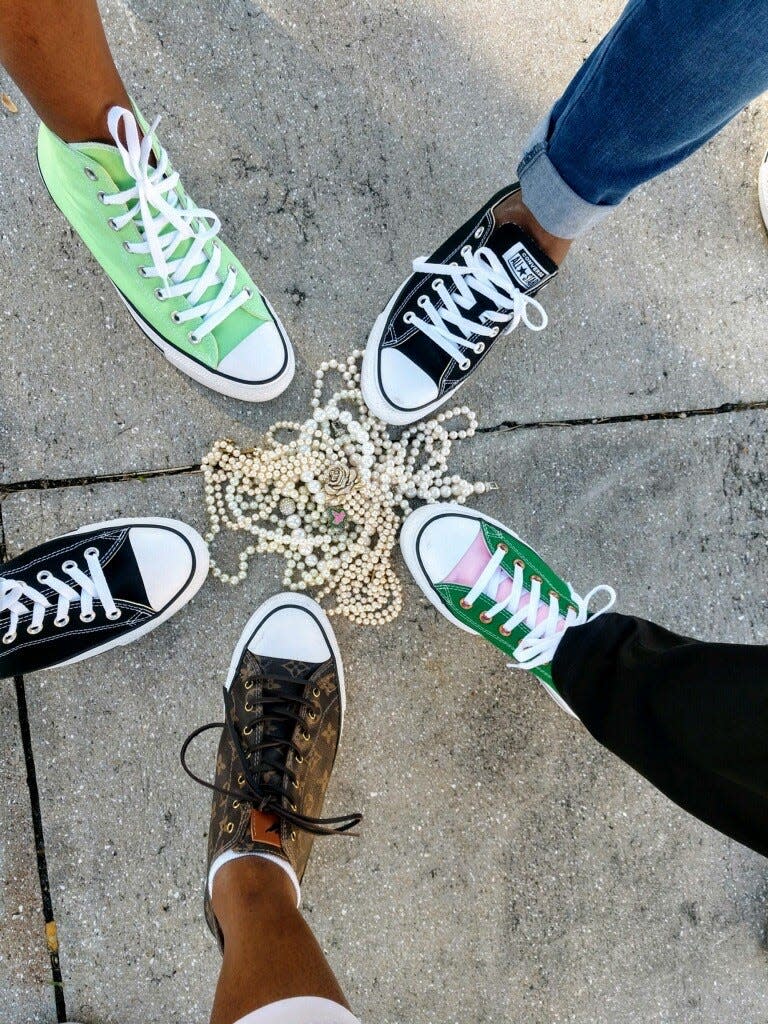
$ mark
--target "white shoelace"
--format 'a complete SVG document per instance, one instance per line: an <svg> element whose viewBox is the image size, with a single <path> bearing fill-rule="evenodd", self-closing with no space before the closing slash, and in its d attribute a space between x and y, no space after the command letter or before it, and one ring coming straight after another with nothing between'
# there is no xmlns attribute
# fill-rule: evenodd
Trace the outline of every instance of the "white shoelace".
<svg viewBox="0 0 768 1024"><path fill-rule="evenodd" d="M554 591L550 591L548 614L537 624L541 597L542 579L532 575L530 592L524 589L524 572L522 562L515 561L511 592L481 615L482 622L490 622L503 611L510 615L500 627L501 635L509 635L519 624L524 624L530 631L520 642L513 653L516 662L507 667L529 669L551 662L561 638L567 629L587 622L589 603L600 593L607 595L608 602L591 617L596 617L608 611L616 602L616 593L612 587L600 584L582 598L568 585L571 597L567 612L562 616L560 609L560 599ZM491 582L502 562L507 549L500 544L474 585L464 598L464 608L470 608ZM522 605L523 596L529 593L528 604ZM561 617L565 620L562 627L558 628Z"/></svg>
<svg viewBox="0 0 768 1024"><path fill-rule="evenodd" d="M135 183L131 188L112 195L99 194L105 205L128 205L127 212L111 219L110 225L119 231L134 219L146 241L124 244L127 252L150 255L151 265L140 270L143 276L160 278L162 285L155 291L159 301L185 296L190 308L171 315L176 324L200 318L199 326L189 334L190 343L197 344L251 297L250 289L244 289L234 295L237 273L231 266L224 278L220 277L221 249L214 244L209 258L204 247L218 235L222 223L214 212L197 207L187 196L185 207L177 190L180 175L175 171L166 175L170 158L160 146L156 167L151 166L152 138L160 121L159 116L141 141L135 116L125 108L113 107L108 113L108 127L122 158L125 169ZM193 240L184 258L173 258L182 241ZM218 293L212 300L202 303L202 297L210 286L218 286ZM186 280L192 270L206 263L206 268L197 279ZM121 124L125 135L126 145L120 139Z"/></svg>
<svg viewBox="0 0 768 1024"><path fill-rule="evenodd" d="M93 607L94 599L100 602L108 619L112 621L119 619L122 613L115 603L100 563L98 549L92 547L85 550L84 555L89 575L82 571L73 560L64 561L61 566L62 575L66 574L79 589L79 591L64 579L55 576L45 569L36 574L38 581L58 594L54 624L59 629L70 623L69 612L71 604L80 604L80 620L85 623L92 622L96 616ZM0 577L0 615L7 612L10 619L8 627L1 639L3 644L8 645L16 641L19 619L32 611L32 620L26 631L32 635L41 632L46 612L53 607L52 602L40 591L20 581Z"/></svg>
<svg viewBox="0 0 768 1024"><path fill-rule="evenodd" d="M409 310L404 317L405 322L417 327L451 357L457 360L460 370L467 371L472 363L462 350L467 348L479 355L485 350L485 341L472 342L468 339L473 335L494 339L505 325L504 334L510 333L522 321L532 331L541 331L547 326L547 315L542 305L533 297L523 293L516 287L498 256L491 249L481 246L474 253L469 245L460 250L465 265L432 263L423 256L413 261L413 270L418 273L438 275L431 283L442 305L438 306L425 294L417 300L428 319L421 319ZM483 295L497 307L481 313L480 321L468 319L463 315L477 304L477 295ZM449 293L443 277L451 278L457 291ZM530 319L529 309L536 310L541 318L539 322Z"/></svg>

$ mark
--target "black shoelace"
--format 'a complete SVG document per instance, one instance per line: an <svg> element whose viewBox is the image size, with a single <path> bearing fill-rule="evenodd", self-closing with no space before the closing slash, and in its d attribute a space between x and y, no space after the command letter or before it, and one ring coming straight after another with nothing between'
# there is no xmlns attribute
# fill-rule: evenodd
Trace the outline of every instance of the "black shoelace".
<svg viewBox="0 0 768 1024"><path fill-rule="evenodd" d="M293 827L315 835L335 835L348 832L362 821L362 815L358 813L326 818L313 818L285 806L285 781L296 787L296 774L286 766L290 751L300 762L302 755L291 737L279 735L280 727L288 725L294 733L296 724L302 724L301 711L312 710L312 704L302 696L283 692L277 695L263 694L253 708L254 716L243 723L243 735L248 736L257 728L262 728L262 741L247 751L234 723L235 713L234 700L229 690L224 687L225 722L209 723L194 730L185 740L180 753L182 766L189 777L204 787L250 804L260 812L270 813ZM242 789L228 789L207 781L196 774L189 768L186 757L189 746L198 736L210 730L226 728L236 751L245 785ZM307 686L306 680L286 675L271 674L260 678L267 682ZM258 772L254 771L251 762L258 754L262 754Z"/></svg>

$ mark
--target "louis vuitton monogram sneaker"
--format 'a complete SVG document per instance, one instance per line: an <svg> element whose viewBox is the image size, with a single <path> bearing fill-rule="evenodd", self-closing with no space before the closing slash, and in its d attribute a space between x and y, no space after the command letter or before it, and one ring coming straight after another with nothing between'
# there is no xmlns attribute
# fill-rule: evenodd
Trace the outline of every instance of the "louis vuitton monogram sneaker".
<svg viewBox="0 0 768 1024"><path fill-rule="evenodd" d="M514 660L510 667L529 669L542 683L550 695L566 712L573 713L556 689L550 665L565 631L609 610L617 596L612 588L601 584L582 597L510 529L486 515L455 504L436 504L417 509L405 520L400 540L403 556L418 586L444 617L466 631L480 635ZM604 607L594 613L588 612L591 601L601 593L608 599Z"/></svg>
<svg viewBox="0 0 768 1024"><path fill-rule="evenodd" d="M100 143L66 144L41 124L38 139L38 164L51 197L105 271L136 323L172 364L193 379L219 393L250 402L271 400L288 388L295 366L293 350L279 319L239 261L219 237L221 222L212 211L199 208L186 192L155 134L159 119L149 127L138 112L115 106L108 113L108 126L115 145Z"/></svg>
<svg viewBox="0 0 768 1024"><path fill-rule="evenodd" d="M521 321L534 332L545 328L548 319L542 305L533 297L557 272L557 266L519 226L496 222L498 208L521 189L517 183L498 193L428 258L419 256L413 263L413 272L398 289L373 327L364 353L361 387L370 412L389 424L405 425L425 417L449 400L486 357L501 334L509 334Z"/></svg>
<svg viewBox="0 0 768 1024"><path fill-rule="evenodd" d="M281 866L292 880L300 903L300 887L315 836L345 833L362 821L359 814L320 818L342 731L345 706L344 674L339 648L327 617L316 603L303 595L283 593L265 602L249 621L234 652L224 689L224 722L201 726L186 739L180 756L185 770L194 780L214 791L208 850L208 873L205 897L206 921L221 945L222 938L210 903L215 872L230 860L249 855L263 856ZM199 777L187 766L187 751L194 738L210 729L222 729L213 784Z"/></svg>
<svg viewBox="0 0 768 1024"><path fill-rule="evenodd" d="M195 529L171 519L137 518L98 523L49 541L0 566L0 678L80 661L142 637L172 616L198 592L208 573L208 548Z"/></svg>

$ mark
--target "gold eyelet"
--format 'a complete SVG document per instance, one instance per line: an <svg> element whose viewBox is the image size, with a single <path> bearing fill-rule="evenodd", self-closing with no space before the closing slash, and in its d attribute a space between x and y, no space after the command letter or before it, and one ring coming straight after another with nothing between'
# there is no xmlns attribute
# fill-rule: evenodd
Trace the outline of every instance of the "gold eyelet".
<svg viewBox="0 0 768 1024"><path fill-rule="evenodd" d="M492 621L491 617L484 612L482 612L479 616L480 621L486 624L490 623Z"/></svg>
<svg viewBox="0 0 768 1024"><path fill-rule="evenodd" d="M252 734L253 730L251 726L246 726L243 730L243 735L245 736L249 736Z"/></svg>
<svg viewBox="0 0 768 1024"><path fill-rule="evenodd" d="M307 716L310 721L314 721L317 719L317 715L314 711L310 710Z"/></svg>
<svg viewBox="0 0 768 1024"><path fill-rule="evenodd" d="M532 582L536 582L543 583L543 582L542 578L538 575L536 574L532 574L530 578Z"/></svg>
<svg viewBox="0 0 768 1024"><path fill-rule="evenodd" d="M290 834L290 840L295 841L297 837L297 834L295 830L292 830Z"/></svg>
<svg viewBox="0 0 768 1024"><path fill-rule="evenodd" d="M248 702L246 702L244 706L245 711L250 713L254 710L253 706Z"/></svg>
<svg viewBox="0 0 768 1024"><path fill-rule="evenodd" d="M289 805L292 812L297 812L297 806L293 803L292 803Z"/></svg>
<svg viewBox="0 0 768 1024"><path fill-rule="evenodd" d="M468 602L467 602L465 598L461 598L459 602L460 606L466 610L467 610L471 609L472 605Z"/></svg>
<svg viewBox="0 0 768 1024"><path fill-rule="evenodd" d="M296 755L295 759L295 763L301 765L299 764L303 764L304 758L302 757L304 756Z"/></svg>
<svg viewBox="0 0 768 1024"><path fill-rule="evenodd" d="M515 559L513 564L517 567L524 570L525 568L525 564L522 559L516 558L518 559Z"/></svg>
<svg viewBox="0 0 768 1024"><path fill-rule="evenodd" d="M232 807L236 809L240 807L240 801L238 800L234 800Z"/></svg>
<svg viewBox="0 0 768 1024"><path fill-rule="evenodd" d="M503 625L501 626L500 626L498 631L501 635L505 637L509 637L511 635L512 631L513 630L506 630Z"/></svg>
<svg viewBox="0 0 768 1024"><path fill-rule="evenodd" d="M225 826L223 830L225 832L230 835L234 830L234 823L232 822L228 822Z"/></svg>
<svg viewBox="0 0 768 1024"><path fill-rule="evenodd" d="M246 681L244 685L244 690L248 691L252 689L254 685L253 681Z"/></svg>
<svg viewBox="0 0 768 1024"><path fill-rule="evenodd" d="M508 545L507 544L503 542L499 542L496 549L500 550L504 553L508 553L509 549Z"/></svg>
<svg viewBox="0 0 768 1024"><path fill-rule="evenodd" d="M321 693L319 687L313 687L312 692L312 696L315 698L319 698Z"/></svg>
<svg viewBox="0 0 768 1024"><path fill-rule="evenodd" d="M237 781L239 786L244 786L246 781L245 777L242 774L238 776L238 780Z"/></svg>
<svg viewBox="0 0 768 1024"><path fill-rule="evenodd" d="M301 732L302 737L305 741L309 741L311 737L310 738L310 733L303 730Z"/></svg>

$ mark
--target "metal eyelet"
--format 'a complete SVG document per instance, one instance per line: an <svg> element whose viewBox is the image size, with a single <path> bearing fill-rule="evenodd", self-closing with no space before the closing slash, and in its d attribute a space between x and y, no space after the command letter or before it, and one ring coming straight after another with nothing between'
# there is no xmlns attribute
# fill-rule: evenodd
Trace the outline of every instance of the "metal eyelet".
<svg viewBox="0 0 768 1024"><path fill-rule="evenodd" d="M482 612L479 616L480 621L486 624L490 623L492 620L490 616L486 612Z"/></svg>
<svg viewBox="0 0 768 1024"><path fill-rule="evenodd" d="M245 711L250 713L254 710L253 706L248 702L246 702L244 706Z"/></svg>
<svg viewBox="0 0 768 1024"><path fill-rule="evenodd" d="M227 834L231 834L234 830L234 822L228 822L224 827L223 831L227 833Z"/></svg>
<svg viewBox="0 0 768 1024"><path fill-rule="evenodd" d="M68 616L56 617L54 620L54 626L57 628L63 628L68 625L70 621L70 617Z"/></svg>
<svg viewBox="0 0 768 1024"><path fill-rule="evenodd" d="M125 251L129 253L131 253L131 243L127 241L124 241L122 246Z"/></svg>
<svg viewBox="0 0 768 1024"><path fill-rule="evenodd" d="M244 687L245 690L248 691L252 689L255 683L251 680L245 682Z"/></svg>
<svg viewBox="0 0 768 1024"><path fill-rule="evenodd" d="M459 368L462 372L466 372L470 369L471 365L471 361L467 358L464 362L459 362Z"/></svg>
<svg viewBox="0 0 768 1024"><path fill-rule="evenodd" d="M194 331L188 332L188 341L193 345L198 345L202 340Z"/></svg>
<svg viewBox="0 0 768 1024"><path fill-rule="evenodd" d="M116 621L120 619L122 615L121 609L117 608L114 611L108 612L106 614L107 619L111 621Z"/></svg>
<svg viewBox="0 0 768 1024"><path fill-rule="evenodd" d="M114 231L118 231L119 229L115 220L116 219L110 218L108 221L108 226Z"/></svg>
<svg viewBox="0 0 768 1024"><path fill-rule="evenodd" d="M83 170L85 175L89 180L94 181L98 180L97 174L89 167L84 167Z"/></svg>
<svg viewBox="0 0 768 1024"><path fill-rule="evenodd" d="M310 721L315 721L317 718L317 714L313 711L309 710L307 716Z"/></svg>
<svg viewBox="0 0 768 1024"><path fill-rule="evenodd" d="M289 805L292 812L297 812L297 805L293 804L295 803L290 803L290 805Z"/></svg>
<svg viewBox="0 0 768 1024"><path fill-rule="evenodd" d="M245 736L249 736L253 733L253 728L250 726L246 726L243 730L243 735Z"/></svg>
<svg viewBox="0 0 768 1024"><path fill-rule="evenodd" d="M9 645L14 642L17 636L17 632L8 632L3 635L2 640L3 645Z"/></svg>
<svg viewBox="0 0 768 1024"><path fill-rule="evenodd" d="M431 283L431 287L436 290L445 283L443 281L441 278L435 278Z"/></svg>
<svg viewBox="0 0 768 1024"><path fill-rule="evenodd" d="M411 311L407 311L403 316L403 322L410 325L414 322L414 315Z"/></svg>
<svg viewBox="0 0 768 1024"><path fill-rule="evenodd" d="M463 257L472 253L472 249L471 245L467 244L461 248L460 252Z"/></svg>
<svg viewBox="0 0 768 1024"><path fill-rule="evenodd" d="M77 568L76 562L70 559L63 562L62 565L62 569L67 572L69 572L73 569Z"/></svg>
<svg viewBox="0 0 768 1024"><path fill-rule="evenodd" d="M479 355L485 351L486 347L485 342L480 342L476 344L474 349L475 353Z"/></svg>
<svg viewBox="0 0 768 1024"><path fill-rule="evenodd" d="M426 296L423 295L418 297L417 302L418 305L423 308L427 305L428 300Z"/></svg>
<svg viewBox="0 0 768 1024"><path fill-rule="evenodd" d="M315 686L312 690L312 696L315 698L319 698L321 694L320 688Z"/></svg>
<svg viewBox="0 0 768 1024"><path fill-rule="evenodd" d="M142 278L146 278L148 276L148 272L149 268L145 266L137 266L137 272Z"/></svg>
<svg viewBox="0 0 768 1024"><path fill-rule="evenodd" d="M474 236L476 238L480 238L484 234L484 230L486 230L482 227L480 227L475 231Z"/></svg>
<svg viewBox="0 0 768 1024"><path fill-rule="evenodd" d="M35 635L40 633L43 629L43 625L41 624L36 626L30 625L27 629L27 633L31 635Z"/></svg>
<svg viewBox="0 0 768 1024"><path fill-rule="evenodd" d="M103 191L99 191L97 194L97 198L101 203L105 203L106 197L106 193Z"/></svg>
<svg viewBox="0 0 768 1024"><path fill-rule="evenodd" d="M99 557L99 550L94 546L88 548L83 552L86 557Z"/></svg>
<svg viewBox="0 0 768 1024"><path fill-rule="evenodd" d="M460 605L463 609L468 610L472 608L472 604L469 603L465 598L461 598L459 602Z"/></svg>
<svg viewBox="0 0 768 1024"><path fill-rule="evenodd" d="M80 621L84 623L89 623L94 621L96 617L96 613L92 611L88 613L81 612L79 616Z"/></svg>
<svg viewBox="0 0 768 1024"><path fill-rule="evenodd" d="M234 809L236 809L240 807L240 801L238 800L234 800L232 805Z"/></svg>
<svg viewBox="0 0 768 1024"><path fill-rule="evenodd" d="M171 320L176 324L181 323L180 314L176 311L171 312Z"/></svg>
<svg viewBox="0 0 768 1024"><path fill-rule="evenodd" d="M50 579L51 575L49 571L45 570L42 570L37 573L36 579L41 583L46 583Z"/></svg>
<svg viewBox="0 0 768 1024"><path fill-rule="evenodd" d="M251 289L244 289L244 293L246 297L246 301L250 300L253 296L253 293Z"/></svg>
<svg viewBox="0 0 768 1024"><path fill-rule="evenodd" d="M290 840L295 841L297 837L297 834L295 830L292 830L290 834Z"/></svg>
<svg viewBox="0 0 768 1024"><path fill-rule="evenodd" d="M525 564L522 559L516 558L513 564L517 567L524 570L525 568Z"/></svg>
<svg viewBox="0 0 768 1024"><path fill-rule="evenodd" d="M555 598L559 603L560 595L554 589L550 589L549 592L549 596Z"/></svg>
<svg viewBox="0 0 768 1024"><path fill-rule="evenodd" d="M154 291L154 295L157 300L161 302L166 301L167 297L164 292L162 288L156 288Z"/></svg>
<svg viewBox="0 0 768 1024"><path fill-rule="evenodd" d="M301 733L302 737L305 741L309 741L311 737L309 732L302 730Z"/></svg>
<svg viewBox="0 0 768 1024"><path fill-rule="evenodd" d="M533 574L530 576L531 582L536 582L543 583L543 580L539 575Z"/></svg>
<svg viewBox="0 0 768 1024"><path fill-rule="evenodd" d="M245 785L246 780L244 776L243 775L239 775L237 781L239 786L241 786Z"/></svg>
<svg viewBox="0 0 768 1024"><path fill-rule="evenodd" d="M501 635L505 637L509 637L511 635L512 631L513 630L509 630L505 629L503 625L501 627L500 625L499 630L498 630Z"/></svg>
<svg viewBox="0 0 768 1024"><path fill-rule="evenodd" d="M295 758L295 763L301 765L299 764L303 764L304 758L300 755L296 755Z"/></svg>
<svg viewBox="0 0 768 1024"><path fill-rule="evenodd" d="M507 544L503 542L499 542L497 546L497 550L501 550L503 553L507 553L509 550L509 548Z"/></svg>

